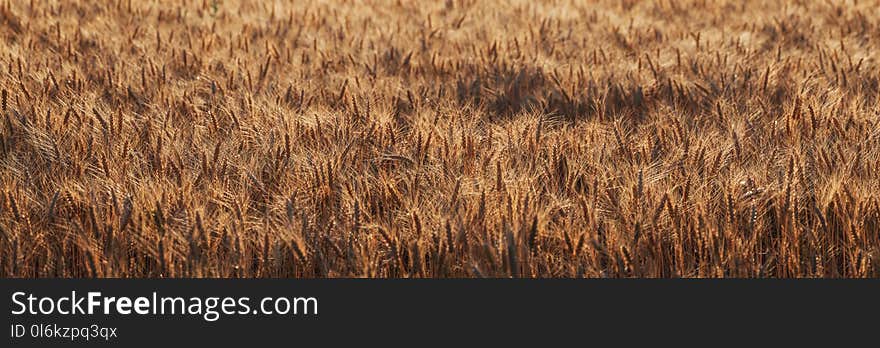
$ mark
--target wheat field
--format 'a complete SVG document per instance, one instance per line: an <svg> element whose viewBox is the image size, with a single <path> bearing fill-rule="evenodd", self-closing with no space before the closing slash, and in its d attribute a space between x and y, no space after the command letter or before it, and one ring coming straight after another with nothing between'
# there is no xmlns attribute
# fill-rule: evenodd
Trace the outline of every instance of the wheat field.
<svg viewBox="0 0 880 348"><path fill-rule="evenodd" d="M880 11L880 1L601 0L589 1L164 1L6 0L0 3L0 78L0 277L880 277Z"/></svg>

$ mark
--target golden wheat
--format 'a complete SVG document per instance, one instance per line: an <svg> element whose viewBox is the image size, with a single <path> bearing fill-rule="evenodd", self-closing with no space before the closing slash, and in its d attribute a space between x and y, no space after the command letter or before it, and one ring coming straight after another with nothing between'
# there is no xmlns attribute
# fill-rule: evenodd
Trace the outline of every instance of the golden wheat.
<svg viewBox="0 0 880 348"><path fill-rule="evenodd" d="M0 4L0 82L3 121L0 139L0 277L880 277L880 90L878 1L704 1L700 0L482 1L409 2L405 1L6 1Z"/></svg>

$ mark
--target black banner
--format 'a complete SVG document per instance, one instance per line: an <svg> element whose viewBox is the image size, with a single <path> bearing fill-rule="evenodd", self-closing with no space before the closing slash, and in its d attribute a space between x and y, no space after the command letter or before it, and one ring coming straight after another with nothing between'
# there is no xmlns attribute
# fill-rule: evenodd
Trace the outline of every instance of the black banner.
<svg viewBox="0 0 880 348"><path fill-rule="evenodd" d="M389 280L345 279L301 280L57 280L53 279L21 280L0 280L4 305L5 346L86 346L153 347L162 345L229 346L267 344L336 346L345 344L393 346L503 344L548 346L569 343L585 345L601 342L616 344L674 342L700 337L751 344L755 339L769 335L785 342L830 338L837 344L848 341L874 340L880 309L880 280L559 280L492 279L488 280Z"/></svg>

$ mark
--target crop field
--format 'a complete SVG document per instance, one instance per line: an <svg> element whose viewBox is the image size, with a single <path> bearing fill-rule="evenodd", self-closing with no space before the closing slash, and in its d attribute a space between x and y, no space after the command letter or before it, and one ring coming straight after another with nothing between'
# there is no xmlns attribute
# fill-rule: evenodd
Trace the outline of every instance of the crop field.
<svg viewBox="0 0 880 348"><path fill-rule="evenodd" d="M1 0L0 5L0 277L880 277L880 1L604 0L572 1L267 1L195 0L167 1Z"/></svg>

